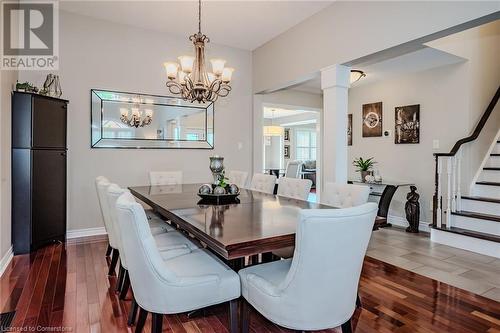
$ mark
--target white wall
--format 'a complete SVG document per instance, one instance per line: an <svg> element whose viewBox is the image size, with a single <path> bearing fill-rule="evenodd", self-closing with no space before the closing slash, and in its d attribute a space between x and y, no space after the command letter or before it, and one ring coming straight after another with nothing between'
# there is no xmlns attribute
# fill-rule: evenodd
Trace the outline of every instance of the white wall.
<svg viewBox="0 0 500 333"><path fill-rule="evenodd" d="M0 206L0 261L11 247L11 157L11 92L16 82L18 74L17 71L0 71L0 152Z"/></svg>
<svg viewBox="0 0 500 333"><path fill-rule="evenodd" d="M429 46L467 59L467 79L462 83L468 87L468 97L467 106L469 110L469 123L471 127L467 135L471 135L474 127L492 99L500 85L500 63L499 59L500 49L500 19L473 29L468 30L428 43ZM465 191L468 191L472 181L500 127L500 107L497 103L496 111L492 114L477 139L473 142L463 145L463 162L466 168L462 178L462 184L466 185Z"/></svg>
<svg viewBox="0 0 500 333"><path fill-rule="evenodd" d="M325 67L335 64L340 64L420 38L500 10L500 2L496 1L487 2L443 1L338 1L253 51L254 91L259 92L269 89L276 89L288 86L292 82L301 82Z"/></svg>
<svg viewBox="0 0 500 333"><path fill-rule="evenodd" d="M376 166L384 178L415 182L421 195L421 221L431 222L431 201L434 190L434 171L435 167L433 153L440 152L449 152L456 141L470 135L499 86L500 80L500 63L497 58L500 51L500 20L428 43L429 46L464 58L465 62L427 71L356 87L349 90L349 112L353 114L353 146L349 148L349 162L358 157L374 157L380 163ZM477 171L500 126L500 109L498 105L476 141L464 145L461 177L462 193L467 195L470 183ZM408 144L398 145L394 144L394 106L420 104L420 119L421 123L420 144L412 145ZM392 131L392 137L362 138L361 127L361 104L383 101L383 129ZM391 205L390 215L403 216L406 188L398 191ZM439 149L432 149L432 142L436 138L440 143ZM350 165L350 177L359 177Z"/></svg>
<svg viewBox="0 0 500 333"><path fill-rule="evenodd" d="M185 38L173 38L166 34L111 23L61 11L60 20L60 75L64 98L69 100L68 146L68 188L69 230L102 226L94 184L94 177L103 175L122 185L143 185L148 183L147 171L152 170L183 170L185 182L203 182L212 179L208 165L210 156L215 154L227 157L225 164L228 169L251 170L252 97L251 92L251 52L211 44L208 45L208 57L223 57L231 67L236 68L232 85L233 89L229 96L217 102L215 106L215 150L160 150L90 149L90 88L96 88L167 95L163 62L169 60L175 60L177 56L193 52L191 43ZM41 85L47 72L23 72L20 77ZM243 146L239 150L238 142Z"/></svg>

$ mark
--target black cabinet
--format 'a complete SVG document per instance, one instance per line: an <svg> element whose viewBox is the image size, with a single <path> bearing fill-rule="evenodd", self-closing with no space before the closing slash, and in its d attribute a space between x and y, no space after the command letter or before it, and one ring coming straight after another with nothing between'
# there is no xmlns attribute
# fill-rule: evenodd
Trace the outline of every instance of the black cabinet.
<svg viewBox="0 0 500 333"><path fill-rule="evenodd" d="M67 101L33 94L14 92L12 96L12 241L15 254L27 253L49 243L56 241L64 241L66 236L66 173L67 157L66 138L67 116Z"/></svg>

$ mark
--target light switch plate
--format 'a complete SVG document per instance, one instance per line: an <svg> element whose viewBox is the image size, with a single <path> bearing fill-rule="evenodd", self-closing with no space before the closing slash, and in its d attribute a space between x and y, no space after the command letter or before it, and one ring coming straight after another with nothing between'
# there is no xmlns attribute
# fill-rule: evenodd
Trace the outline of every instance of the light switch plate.
<svg viewBox="0 0 500 333"><path fill-rule="evenodd" d="M439 140L435 139L433 141L433 149L438 149L440 148L440 144Z"/></svg>

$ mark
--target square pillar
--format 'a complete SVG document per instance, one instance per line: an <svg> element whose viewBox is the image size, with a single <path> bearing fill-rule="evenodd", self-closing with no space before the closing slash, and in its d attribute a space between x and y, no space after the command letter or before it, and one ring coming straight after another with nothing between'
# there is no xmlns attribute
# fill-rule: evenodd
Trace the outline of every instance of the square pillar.
<svg viewBox="0 0 500 333"><path fill-rule="evenodd" d="M346 183L348 171L347 137L348 113L348 89L350 85L350 67L339 65L334 65L321 70L321 87L323 91L323 109L321 157L321 190L326 182Z"/></svg>

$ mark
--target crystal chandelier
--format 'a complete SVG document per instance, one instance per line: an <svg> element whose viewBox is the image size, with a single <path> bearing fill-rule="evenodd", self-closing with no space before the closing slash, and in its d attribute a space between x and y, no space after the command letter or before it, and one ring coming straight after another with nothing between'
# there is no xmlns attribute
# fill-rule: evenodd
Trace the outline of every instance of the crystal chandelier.
<svg viewBox="0 0 500 333"><path fill-rule="evenodd" d="M152 122L153 118L153 114L152 110L148 109L145 110L144 113L141 113L140 109L136 107L131 108L131 116L129 116L129 110L126 108L120 108L121 115L120 118L121 121L131 127L135 127L135 128L147 126Z"/></svg>
<svg viewBox="0 0 500 333"><path fill-rule="evenodd" d="M182 56L178 57L180 65L176 62L168 62L164 63L165 68L168 80L166 84L170 92L177 95L181 95L183 99L192 102L196 101L200 103L211 102L216 101L218 97L226 97L231 90L230 82L234 68L225 67L225 60L221 59L211 59L212 69L212 73L207 72L205 65L205 43L209 43L209 38L201 32L201 0L199 0L198 32L190 36L189 40L193 42L195 50L195 56Z"/></svg>

